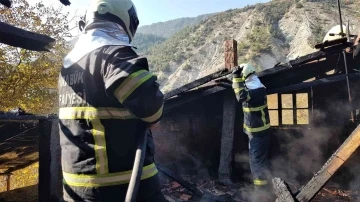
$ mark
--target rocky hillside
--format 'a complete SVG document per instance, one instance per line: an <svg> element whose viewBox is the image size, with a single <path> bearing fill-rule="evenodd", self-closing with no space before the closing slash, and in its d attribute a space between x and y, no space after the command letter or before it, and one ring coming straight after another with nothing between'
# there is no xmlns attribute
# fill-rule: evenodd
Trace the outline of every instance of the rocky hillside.
<svg viewBox="0 0 360 202"><path fill-rule="evenodd" d="M163 42L167 39L186 27L193 26L208 18L211 14L202 15L197 17L189 17L171 20L169 21L156 23L140 27L139 28L132 44L137 48L137 52L141 54L149 52L149 48L155 45L159 44Z"/></svg>
<svg viewBox="0 0 360 202"><path fill-rule="evenodd" d="M148 34L165 38L168 38L174 35L175 33L188 26L192 26L197 24L203 20L207 19L208 17L212 15L213 14L207 14L205 15L201 15L197 17L189 17L176 19L164 22L155 23L150 25L143 26L138 29L137 33L144 34Z"/></svg>
<svg viewBox="0 0 360 202"><path fill-rule="evenodd" d="M328 30L338 24L338 14L335 0L274 0L268 3L251 6L240 9L231 10L213 15L196 25L185 28L160 44L156 45L146 52L152 70L157 72L162 88L165 92L190 82L220 69L224 66L223 45L224 40L233 39L238 40L239 63L246 62L251 62L260 70L270 68L280 62L286 62L291 59L313 52L313 45L321 41ZM360 2L353 0L344 1L343 12L344 23L350 20L352 33L358 33L360 29Z"/></svg>

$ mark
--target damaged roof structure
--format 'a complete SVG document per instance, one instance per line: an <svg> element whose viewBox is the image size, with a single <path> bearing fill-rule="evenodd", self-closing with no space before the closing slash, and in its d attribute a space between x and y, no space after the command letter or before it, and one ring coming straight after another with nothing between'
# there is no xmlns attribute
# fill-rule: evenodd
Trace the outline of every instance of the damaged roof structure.
<svg viewBox="0 0 360 202"><path fill-rule="evenodd" d="M290 134L295 142L299 135L317 133L320 127L328 128L334 132L327 134L316 134L338 139L349 135L356 127L359 114L359 102L358 85L360 81L360 75L357 68L357 63L353 58L352 51L348 49L353 46L346 38L318 45L318 51L292 60L285 64L279 64L270 69L257 73L261 81L266 87L268 95L274 99L269 100L269 109L274 137L272 152L274 156L288 152L274 147L283 147L285 133ZM168 167L180 174L187 175L192 172L191 168L195 170L205 170L221 180L223 175L229 175L236 179L240 177L233 172L244 172L243 168L248 160L241 159L247 148L247 139L242 133L241 107L237 106L233 95L229 76L232 70L224 69L185 85L166 94L165 111L164 120L153 131L154 138L158 148L157 157L159 163ZM318 165L308 173L304 172L294 178L310 179L312 173L317 171L324 162L323 157L318 160ZM324 150L325 159L340 145L334 142ZM307 200L314 198L323 185ZM236 168L237 161L240 162L242 168ZM300 120L305 113L306 120ZM329 139L325 138L323 144ZM194 175L200 175L196 171ZM315 157L307 156L311 159ZM188 168L184 166L188 163Z"/></svg>
<svg viewBox="0 0 360 202"><path fill-rule="evenodd" d="M246 136L236 134L241 134L242 120L237 114L241 114L241 108L236 106L229 80L230 70L224 69L174 90L166 94L164 119L153 131L157 151L156 156L159 167L159 171L189 189L194 196L189 198L204 197L206 192L208 198L230 198L228 193L220 196L197 187L181 178L180 175L191 173L197 175L202 170L207 172L206 176L214 176L231 175L237 182L243 178L234 172L243 168L246 163L241 157L241 153L247 150ZM324 48L314 53L300 57L285 64L279 64L272 68L258 73L259 77L266 87L269 95L277 95L278 106L273 109L278 120L272 126L273 131L280 131L284 129L288 132L294 129L294 134L299 133L298 127L310 129L319 122L326 126L340 128L347 127L346 122L351 122L350 111L356 111L360 106L353 105L350 109L345 107L340 110L331 110L331 101L337 105L348 106L349 101L346 83L347 77L343 60L343 50L353 45L343 40L339 40L336 44ZM59 132L50 129L46 124L51 120L56 126L56 120L31 115L17 116L0 115L1 125L16 121L37 120L43 125L36 129L29 128L27 133L14 134L4 139L0 145L0 152L4 155L16 153L22 159L3 161L3 167L8 165L6 173L25 166L34 161L39 160L41 173L39 181L40 190L48 190L52 187L58 187L57 191L39 191L39 197L45 200L61 197L61 177L54 179L55 171L61 176L61 171L59 159L60 154L58 149L49 146L59 143L49 141L57 136ZM356 70L356 64L350 52L345 54L347 58L349 72L348 77L351 84L352 101L356 104L359 97L356 93L360 75ZM308 119L306 124L297 124L297 114L301 107L296 106L297 93L307 94L308 105L302 108L307 109ZM293 108L283 110L282 95L292 95ZM292 124L286 124L282 119L285 110L291 111ZM281 132L274 132L276 144L281 145ZM345 132L341 132L348 135L354 127L355 123ZM316 115L317 108L321 109L322 116ZM16 150L16 145L24 149L24 151ZM40 150L40 156L31 156ZM38 136L39 128L43 135ZM25 156L35 157L27 160ZM236 167L240 161L241 168ZM54 166L58 168L50 171ZM39 141L34 135L40 137ZM281 152L274 150L275 154ZM325 123L323 117L327 117ZM336 120L331 120L334 116ZM188 168L183 167L188 164Z"/></svg>
<svg viewBox="0 0 360 202"><path fill-rule="evenodd" d="M224 69L169 92L165 96L165 112L164 119L153 131L155 143L158 148L156 155L159 171L189 190L194 196L186 194L182 200L205 196L217 200L230 199L233 195L229 192L218 195L204 186L198 187L180 178L181 174L198 175L205 179L211 176L221 179L223 175L230 175L236 181L246 180L246 176L241 176L246 170L247 159L242 155L247 149L246 136L241 135L242 119L238 114L242 114L240 109L235 102L231 87L231 83L228 79L231 72L231 67L236 66L236 48L232 48L233 64ZM293 139L307 131L312 134L318 132L319 125L328 127L334 130L332 134L319 134L323 136L329 136L327 140L333 137L348 136L357 124L360 107L358 103L360 96L358 87L360 82L360 74L351 51L345 51L353 45L345 38L318 45L319 51L292 60L285 64L279 64L270 69L258 73L260 80L266 86L268 95L275 95L272 105L268 107L272 115L272 129L275 137L274 145L279 146L270 151L275 155L285 155L288 148L284 149L278 145L285 144L283 140L286 134L291 134ZM0 169L3 175L24 167L36 161L40 161L39 176L39 201L57 201L61 196L61 176L61 168L58 132L54 129L57 124L55 117L44 117L29 115L19 116L0 114L0 133L4 134L0 139ZM0 42L37 51L47 50L54 41L50 38L25 31L0 22ZM302 178L306 179L319 169L324 159L316 159L319 163L293 178ZM332 175L324 181L319 182L314 192L302 198L306 201L311 201ZM343 142L339 142L326 148L330 154ZM294 166L281 164L288 169L300 169L299 164ZM13 122L22 123L31 121L23 129ZM344 162L339 162L332 171L336 172ZM299 115L303 114L307 117L305 121L299 119ZM14 130L9 134L9 127L15 127L20 130ZM306 104L298 102L305 99ZM305 152L304 156L312 154ZM355 131L354 136L359 132Z"/></svg>

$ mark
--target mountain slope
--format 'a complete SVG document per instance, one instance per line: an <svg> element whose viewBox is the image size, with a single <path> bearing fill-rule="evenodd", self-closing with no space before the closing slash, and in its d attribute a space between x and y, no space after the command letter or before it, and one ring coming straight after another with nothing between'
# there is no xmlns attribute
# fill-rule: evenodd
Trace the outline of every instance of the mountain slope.
<svg viewBox="0 0 360 202"><path fill-rule="evenodd" d="M316 51L311 47L318 42L321 42L327 31L333 26L338 25L338 17L336 4L330 0L330 2L311 2L303 1L297 2L286 0L275 0L265 4L259 4L241 9L231 10L214 15L201 23L192 27L188 27L177 33L164 42L151 48L148 53L149 62L152 70L156 72L163 89L165 92L183 85L220 69L224 67L223 44L224 40L230 39L234 39L238 41L238 47L239 63L246 62L251 62L260 70L270 68L280 62L287 62L288 60ZM343 6L343 17L345 23L349 19L352 26L352 33L358 33L360 27L359 2L353 3L350 1L349 5Z"/></svg>
<svg viewBox="0 0 360 202"><path fill-rule="evenodd" d="M213 14L207 14L205 15L201 15L197 17L193 17L181 18L168 21L164 22L155 23L150 25L143 26L138 29L137 33L145 34L149 34L165 38L169 38L177 32L188 26L192 26L197 24L211 16Z"/></svg>
<svg viewBox="0 0 360 202"><path fill-rule="evenodd" d="M148 52L149 48L150 48L155 45L159 44L165 41L166 39L166 38L149 34L136 33L136 35L132 44L133 45L137 48L137 52L142 54Z"/></svg>
<svg viewBox="0 0 360 202"><path fill-rule="evenodd" d="M195 17L189 18L191 17L177 19L164 22L155 23L150 25L140 27L137 31L136 37L134 39L133 44L138 48L137 52L141 54L147 53L149 49L154 45L162 43L165 40L186 27L192 26L197 24L201 22L206 19L213 14L208 14Z"/></svg>

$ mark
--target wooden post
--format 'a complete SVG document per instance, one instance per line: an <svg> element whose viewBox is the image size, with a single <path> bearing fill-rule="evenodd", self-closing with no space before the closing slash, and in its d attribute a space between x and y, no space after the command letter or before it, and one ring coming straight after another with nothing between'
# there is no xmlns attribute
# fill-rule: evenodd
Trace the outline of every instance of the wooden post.
<svg viewBox="0 0 360 202"><path fill-rule="evenodd" d="M11 187L10 184L11 186L10 181L11 173L8 173L6 176L7 190L8 191L9 191Z"/></svg>
<svg viewBox="0 0 360 202"><path fill-rule="evenodd" d="M223 108L223 123L222 127L221 150L220 156L219 175L219 180L227 185L232 183L231 179L233 159L233 148L234 134L234 130L236 110L236 101L234 97L233 92L230 92L225 95L224 99Z"/></svg>
<svg viewBox="0 0 360 202"><path fill-rule="evenodd" d="M233 67L238 66L237 48L237 41L235 40L228 40L224 42L225 56L225 68L229 70L232 70Z"/></svg>
<svg viewBox="0 0 360 202"><path fill-rule="evenodd" d="M56 198L57 199L62 199L63 197L63 178L62 174L61 157L60 135L59 132L59 121L57 115L51 116L50 114L51 124L52 125L51 132L50 142L51 158L50 168L51 174L50 184L51 194L50 192L51 198L51 202L57 202Z"/></svg>
<svg viewBox="0 0 360 202"><path fill-rule="evenodd" d="M334 174L345 162L352 154L356 151L360 144L360 124L352 133L347 139L318 172L315 175L300 191L296 198L299 202L307 202L311 200L322 188Z"/></svg>
<svg viewBox="0 0 360 202"><path fill-rule="evenodd" d="M38 192L39 202L47 202L51 201L50 198L51 189L50 188L51 174L50 170L51 156L50 146L51 126L51 121L49 120L40 120L39 123L40 136L39 137L39 175Z"/></svg>
<svg viewBox="0 0 360 202"><path fill-rule="evenodd" d="M225 94L223 106L223 123L222 128L221 149L219 171L219 180L227 185L232 183L231 179L233 159L233 150L234 134L234 130L236 110L236 102L233 91ZM229 40L224 42L225 55L224 53L225 59L225 68L231 71L234 67L238 65L237 58L237 41L233 40Z"/></svg>

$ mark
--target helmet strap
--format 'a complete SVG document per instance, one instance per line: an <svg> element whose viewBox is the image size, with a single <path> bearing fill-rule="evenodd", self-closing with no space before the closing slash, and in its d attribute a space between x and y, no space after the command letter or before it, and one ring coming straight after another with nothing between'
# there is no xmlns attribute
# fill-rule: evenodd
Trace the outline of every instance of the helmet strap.
<svg viewBox="0 0 360 202"><path fill-rule="evenodd" d="M244 78L246 79L250 77L250 76L255 74L255 72L253 72L249 74Z"/></svg>
<svg viewBox="0 0 360 202"><path fill-rule="evenodd" d="M99 12L94 12L90 18L91 20L92 18L92 22L87 22L90 24L95 21L98 20L108 21L113 22L121 26L128 36L129 37L129 41L130 43L132 39L131 38L132 34L131 36L130 34L126 28L125 23L118 17L112 14L108 13L102 14L97 13ZM88 26L87 24L86 26Z"/></svg>

